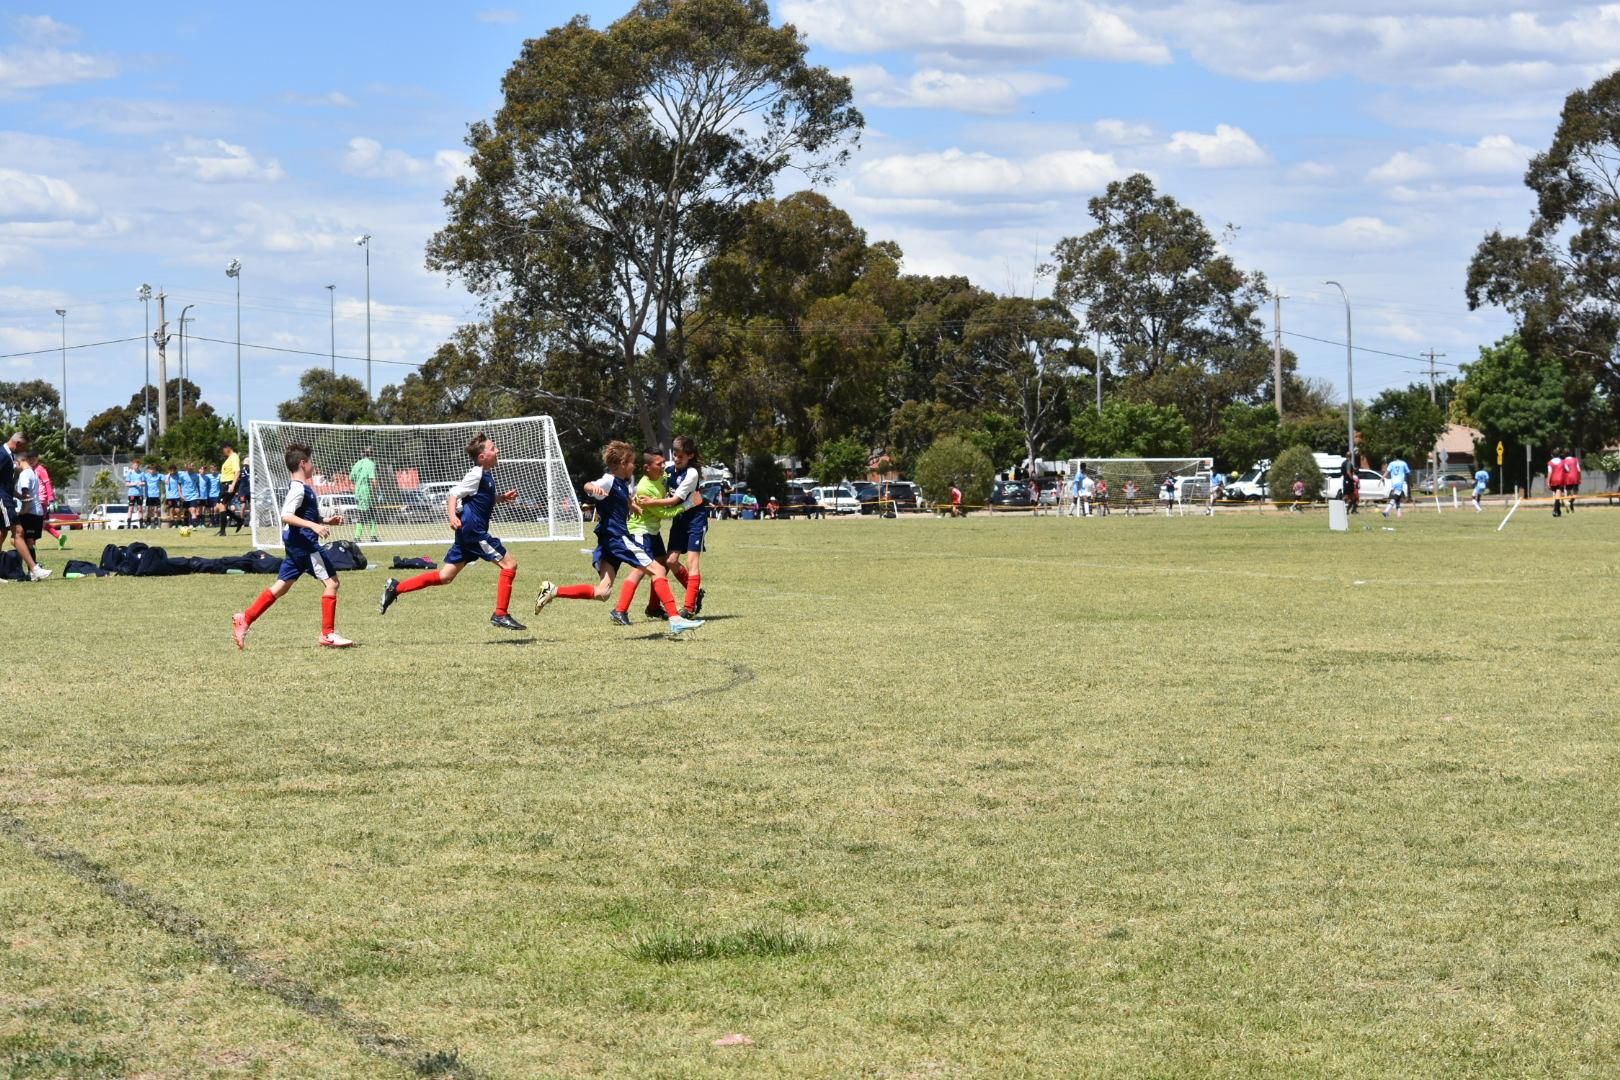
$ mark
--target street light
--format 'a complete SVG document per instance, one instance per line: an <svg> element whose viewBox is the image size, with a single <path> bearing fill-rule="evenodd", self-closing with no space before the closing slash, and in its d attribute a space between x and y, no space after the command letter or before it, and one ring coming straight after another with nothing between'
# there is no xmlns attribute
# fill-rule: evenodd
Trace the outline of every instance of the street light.
<svg viewBox="0 0 1620 1080"><path fill-rule="evenodd" d="M366 301L366 342L367 386L368 402L371 398L372 390L372 360L371 331L369 242L372 234L363 234L353 241L365 250Z"/></svg>
<svg viewBox="0 0 1620 1080"><path fill-rule="evenodd" d="M144 448L147 453L151 451L150 395L150 346L151 342L150 313L150 301L152 297L152 290L150 284L141 284L137 297L144 303L146 331L144 339L145 357L145 375L143 381L143 408L142 421L144 432Z"/></svg>
<svg viewBox="0 0 1620 1080"><path fill-rule="evenodd" d="M184 421L184 391L187 375L186 336L186 322L195 320L188 319L186 313L193 308L196 304L188 304L183 308L178 322L179 326L179 370L177 420Z"/></svg>
<svg viewBox="0 0 1620 1080"><path fill-rule="evenodd" d="M236 286L236 408L235 425L238 432L242 430L241 350L240 303L240 273L242 266L239 260L233 258L226 268L227 276L235 280Z"/></svg>
<svg viewBox="0 0 1620 1080"><path fill-rule="evenodd" d="M65 351L65 319L67 312L65 308L59 308L54 311L61 319L61 351L62 373L62 387L61 400L63 423L63 444L66 449L68 442L67 395L67 371Z"/></svg>
<svg viewBox="0 0 1620 1080"><path fill-rule="evenodd" d="M330 331L331 371L335 376L335 284L329 284L325 286L329 292L329 319Z"/></svg>
<svg viewBox="0 0 1620 1080"><path fill-rule="evenodd" d="M1351 308L1345 288L1337 281L1327 281L1323 283L1338 287L1344 300L1346 315L1347 398L1347 410L1349 451L1348 456L1352 464L1351 468L1359 468L1359 462L1356 458L1355 437L1353 379L1353 353L1351 331Z"/></svg>

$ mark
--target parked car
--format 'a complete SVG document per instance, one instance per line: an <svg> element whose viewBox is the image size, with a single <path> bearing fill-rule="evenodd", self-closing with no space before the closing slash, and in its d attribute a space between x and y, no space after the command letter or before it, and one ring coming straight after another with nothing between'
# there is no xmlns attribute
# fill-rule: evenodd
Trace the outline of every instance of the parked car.
<svg viewBox="0 0 1620 1080"><path fill-rule="evenodd" d="M397 508L393 512L400 523L418 523L447 522L445 501L436 499L428 493L418 490L400 490Z"/></svg>
<svg viewBox="0 0 1620 1080"><path fill-rule="evenodd" d="M79 530L86 527L86 523L76 511L64 501L57 499L49 516L51 523L61 529L74 530Z"/></svg>
<svg viewBox="0 0 1620 1080"><path fill-rule="evenodd" d="M1032 498L1028 485L1021 481L1001 480L993 484L989 500L992 511L999 509L1020 509L1032 507Z"/></svg>
<svg viewBox="0 0 1620 1080"><path fill-rule="evenodd" d="M1266 479L1271 463L1267 458L1257 463L1241 475L1230 481L1226 487L1226 499L1234 501L1261 501L1269 495Z"/></svg>
<svg viewBox="0 0 1620 1080"><path fill-rule="evenodd" d="M1055 507L1059 505L1061 498L1061 493L1064 482L1058 478L1048 478L1040 482L1038 500L1040 507Z"/></svg>
<svg viewBox="0 0 1620 1080"><path fill-rule="evenodd" d="M345 520L352 522L358 509L358 503L352 494L327 494L318 496L318 509L323 519L339 515L344 516Z"/></svg>
<svg viewBox="0 0 1620 1080"><path fill-rule="evenodd" d="M1385 501L1389 498L1389 484L1377 470L1363 468L1357 470L1359 485L1359 496L1361 503ZM1337 473L1330 475L1324 475L1323 497L1327 499L1340 499L1343 485L1342 477Z"/></svg>
<svg viewBox="0 0 1620 1080"><path fill-rule="evenodd" d="M812 497L827 511L840 514L854 514L860 511L860 501L853 487L847 484L835 487L827 486L816 487L811 490Z"/></svg>
<svg viewBox="0 0 1620 1080"><path fill-rule="evenodd" d="M901 480L885 482L885 496L893 502L898 512L916 512L924 509L920 490L913 482Z"/></svg>
<svg viewBox="0 0 1620 1080"><path fill-rule="evenodd" d="M89 527L97 529L124 529L132 527L129 517L129 506L125 503L103 503L96 506L91 511Z"/></svg>
<svg viewBox="0 0 1620 1080"><path fill-rule="evenodd" d="M1439 491L1443 492L1455 487L1471 493L1474 482L1473 474L1450 470L1441 473L1438 478ZM1432 473L1425 476L1417 486L1419 490L1426 494L1434 494L1436 489L1436 479Z"/></svg>

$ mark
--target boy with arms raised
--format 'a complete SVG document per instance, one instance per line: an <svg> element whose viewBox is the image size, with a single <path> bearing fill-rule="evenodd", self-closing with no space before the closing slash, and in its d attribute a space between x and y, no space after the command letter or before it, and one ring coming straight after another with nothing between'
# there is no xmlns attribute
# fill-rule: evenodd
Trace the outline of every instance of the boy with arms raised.
<svg viewBox="0 0 1620 1080"><path fill-rule="evenodd" d="M246 611L233 616L233 633L238 649L245 648L245 639L250 626L304 574L311 574L324 585L322 600L322 632L317 642L324 646L341 648L352 646L354 642L334 632L339 583L336 573L320 541L328 535L330 525L341 525L344 519L338 515L323 520L319 513L317 496L311 484L314 473L310 447L294 443L285 450L285 459L291 478L288 492L282 504L283 542L285 552L277 582L264 591Z"/></svg>
<svg viewBox="0 0 1620 1080"><path fill-rule="evenodd" d="M469 442L465 450L474 463L466 475L447 494L447 516L455 537L440 569L426 572L403 582L390 578L385 584L378 611L383 615L400 595L424 588L450 584L467 564L477 558L496 563L500 569L495 612L489 622L499 628L520 631L528 629L510 615L508 609L518 563L498 538L489 535L489 521L496 504L514 502L517 494L515 490L497 494L492 474L499 458L499 447L482 432Z"/></svg>

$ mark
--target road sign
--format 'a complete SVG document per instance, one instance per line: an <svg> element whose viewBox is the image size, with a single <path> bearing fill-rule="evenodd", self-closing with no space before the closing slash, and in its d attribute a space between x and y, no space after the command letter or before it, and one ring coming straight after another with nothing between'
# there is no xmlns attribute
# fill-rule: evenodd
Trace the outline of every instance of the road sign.
<svg viewBox="0 0 1620 1080"><path fill-rule="evenodd" d="M1503 443L1499 441L1496 447L1497 464L1502 466L1504 459L1504 452L1505 448Z"/></svg>

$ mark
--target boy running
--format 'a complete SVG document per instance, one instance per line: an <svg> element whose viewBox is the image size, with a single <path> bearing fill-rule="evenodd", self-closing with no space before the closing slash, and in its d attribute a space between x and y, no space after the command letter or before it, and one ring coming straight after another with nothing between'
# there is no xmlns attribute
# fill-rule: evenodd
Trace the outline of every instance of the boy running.
<svg viewBox="0 0 1620 1080"><path fill-rule="evenodd" d="M1563 460L1563 468L1564 490L1567 500L1567 512L1574 513L1581 482L1581 467L1579 457L1571 453L1567 453Z"/></svg>
<svg viewBox="0 0 1620 1080"><path fill-rule="evenodd" d="M1408 494L1407 478L1411 471L1410 466L1398 455L1387 464L1383 476L1390 481L1389 500L1381 515L1387 517L1392 509L1398 518L1404 515L1402 505Z"/></svg>
<svg viewBox="0 0 1620 1080"><path fill-rule="evenodd" d="M317 496L311 484L314 473L310 447L293 443L285 450L285 459L291 478L288 492L282 506L284 556L277 581L262 593L246 611L233 615L233 633L237 647L243 650L247 633L252 624L304 574L311 574L324 585L322 600L322 632L318 640L319 645L338 648L353 646L354 642L334 632L339 581L321 542L329 533L328 526L343 524L341 514L322 520L319 513Z"/></svg>
<svg viewBox="0 0 1620 1080"><path fill-rule="evenodd" d="M455 537L439 569L425 572L403 582L391 578L386 581L379 605L379 613L384 614L399 596L419 589L450 584L471 561L479 559L496 563L500 570L495 610L490 619L491 624L499 628L517 631L528 629L509 614L509 604L518 564L499 539L489 534L490 519L496 504L516 501L516 490L497 494L492 472L499 460L499 448L486 434L480 433L464 449L473 463L465 477L447 492L447 517Z"/></svg>
<svg viewBox="0 0 1620 1080"><path fill-rule="evenodd" d="M553 598L607 600L618 568L623 563L653 575L653 590L669 620L669 631L674 634L701 627L704 621L684 617L677 611L665 568L629 536L628 525L633 499L628 481L634 470L636 454L632 446L616 440L604 447L602 455L607 471L600 479L583 485L586 496L596 503L596 533L598 545L592 555L593 566L600 576L596 585L584 584L558 587L549 581L543 582L535 602L537 615Z"/></svg>
<svg viewBox="0 0 1620 1080"><path fill-rule="evenodd" d="M666 498L665 460L662 454L655 451L642 454L643 474L634 488L633 511L627 522L629 537L668 570L669 558L661 534L662 519L665 515ZM616 625L630 625L628 611L639 583L646 573L640 566L632 566L621 588L619 601L609 617ZM661 619L667 617L656 595L650 597L644 613L648 618Z"/></svg>
<svg viewBox="0 0 1620 1080"><path fill-rule="evenodd" d="M1474 484L1471 501L1476 513L1482 512L1481 497L1487 490L1490 478L1489 470L1481 466L1474 475Z"/></svg>

